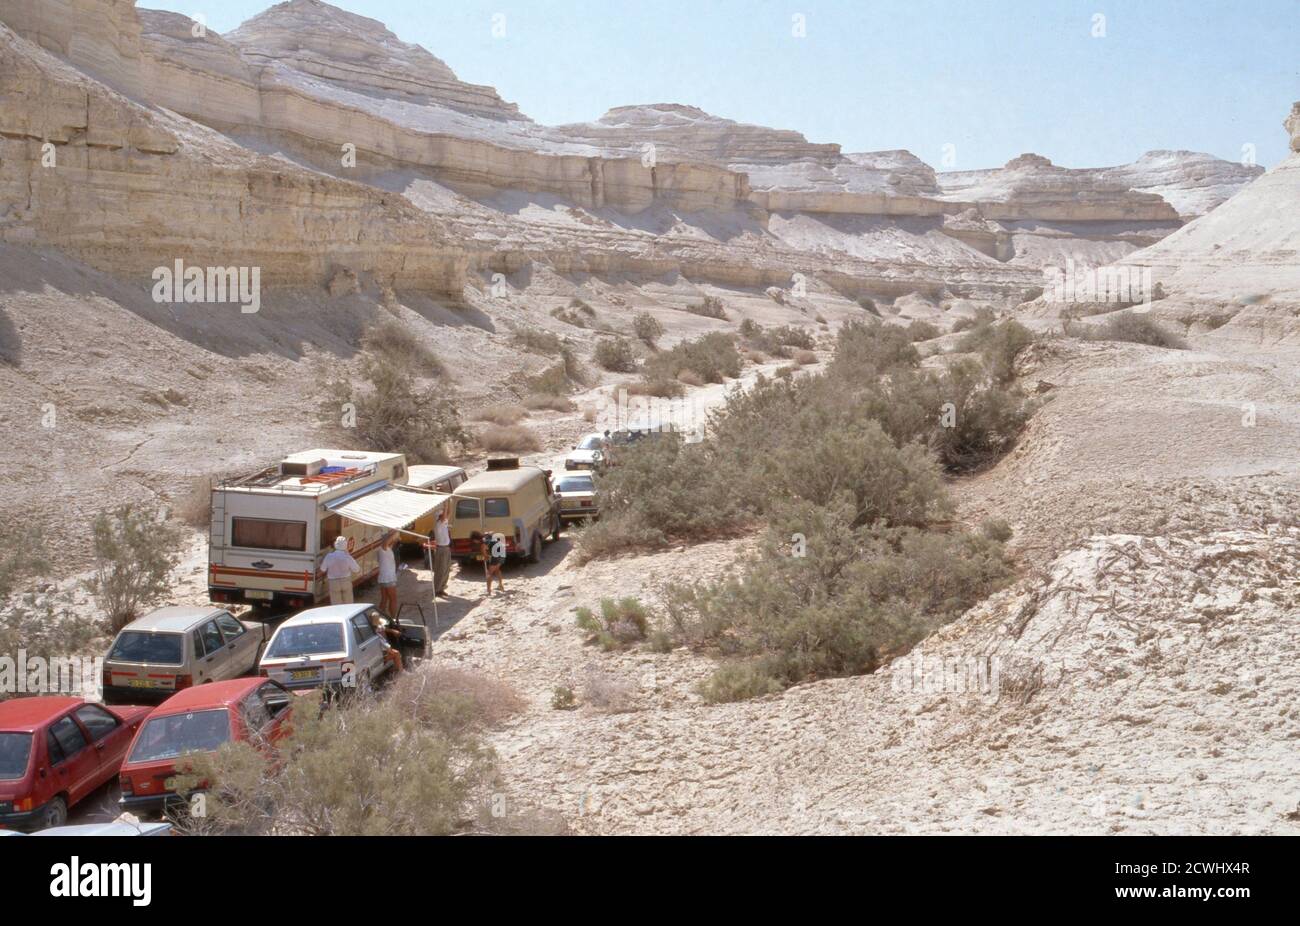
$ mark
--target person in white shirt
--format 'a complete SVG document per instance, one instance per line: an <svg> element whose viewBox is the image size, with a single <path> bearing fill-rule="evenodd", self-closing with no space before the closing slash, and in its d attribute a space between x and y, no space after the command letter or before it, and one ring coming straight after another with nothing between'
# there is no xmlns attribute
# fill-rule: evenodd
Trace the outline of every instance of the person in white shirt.
<svg viewBox="0 0 1300 926"><path fill-rule="evenodd" d="M323 558L317 575L327 577L331 604L353 603L353 591L352 576L361 572L359 564L347 551L347 538L340 536L334 540L334 550Z"/></svg>
<svg viewBox="0 0 1300 926"><path fill-rule="evenodd" d="M431 537L434 555L433 563L434 595L441 597L447 597L446 588L449 576L451 558L450 554L451 544L446 508L445 507L438 512L435 523L434 530Z"/></svg>
<svg viewBox="0 0 1300 926"><path fill-rule="evenodd" d="M392 532L386 537L377 553L379 567L378 582L380 597L379 608L392 619L396 617L398 608L396 555L394 550L398 537L397 532Z"/></svg>

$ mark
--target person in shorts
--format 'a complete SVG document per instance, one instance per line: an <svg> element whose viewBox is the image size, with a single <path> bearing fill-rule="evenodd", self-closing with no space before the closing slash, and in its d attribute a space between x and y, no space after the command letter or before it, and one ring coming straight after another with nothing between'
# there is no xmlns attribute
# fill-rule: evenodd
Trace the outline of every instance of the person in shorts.
<svg viewBox="0 0 1300 926"><path fill-rule="evenodd" d="M477 558L483 562L487 587L487 597L491 598L492 581L495 576L500 591L504 593L501 571L506 559L505 540L501 535L484 535L476 531L471 534L470 540L476 544Z"/></svg>

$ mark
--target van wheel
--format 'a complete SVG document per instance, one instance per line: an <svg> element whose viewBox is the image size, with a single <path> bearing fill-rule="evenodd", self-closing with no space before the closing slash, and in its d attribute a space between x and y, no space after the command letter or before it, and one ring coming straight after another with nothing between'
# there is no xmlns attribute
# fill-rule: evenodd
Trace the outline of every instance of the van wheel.
<svg viewBox="0 0 1300 926"><path fill-rule="evenodd" d="M540 562L542 554L542 535L538 532L534 532L533 539L527 559L527 562L534 564Z"/></svg>
<svg viewBox="0 0 1300 926"><path fill-rule="evenodd" d="M563 525L563 520L557 515L554 519L551 535L552 541L559 541Z"/></svg>
<svg viewBox="0 0 1300 926"><path fill-rule="evenodd" d="M45 805L40 816L41 824L41 830L64 825L67 820L67 805L63 797L54 797Z"/></svg>

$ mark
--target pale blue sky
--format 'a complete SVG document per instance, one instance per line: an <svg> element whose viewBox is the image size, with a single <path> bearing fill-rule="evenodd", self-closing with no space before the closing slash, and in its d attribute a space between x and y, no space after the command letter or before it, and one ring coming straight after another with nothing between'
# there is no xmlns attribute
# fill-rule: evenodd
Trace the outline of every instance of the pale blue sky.
<svg viewBox="0 0 1300 926"><path fill-rule="evenodd" d="M1030 150L1068 167L1101 166L1129 162L1151 148L1190 149L1240 161L1244 145L1254 144L1258 163L1271 167L1287 153L1282 121L1300 92L1300 0L1123 0L604 0L338 0L337 6L380 20L405 41L419 43L441 58L465 81L492 85L531 118L547 124L592 120L613 106L663 102L689 103L726 118L800 131L813 142L838 142L846 152L905 148L942 170L991 167ZM223 33L271 4L266 0L139 0L138 5L204 15L209 26ZM805 17L806 37L792 36L793 15ZM505 37L492 35L493 16L504 13ZM1105 37L1092 37L1096 14L1105 15ZM955 164L940 164L948 144L955 146Z"/></svg>

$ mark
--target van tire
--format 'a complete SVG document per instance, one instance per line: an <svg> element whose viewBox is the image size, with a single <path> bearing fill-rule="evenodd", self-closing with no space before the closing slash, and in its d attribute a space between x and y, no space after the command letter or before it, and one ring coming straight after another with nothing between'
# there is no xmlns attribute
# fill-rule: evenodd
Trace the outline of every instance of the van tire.
<svg viewBox="0 0 1300 926"><path fill-rule="evenodd" d="M561 532L563 525L563 520L557 515L553 515L553 525L551 533L551 537L552 541L558 541L560 538Z"/></svg>
<svg viewBox="0 0 1300 926"><path fill-rule="evenodd" d="M534 532L533 538L527 558L527 562L534 564L540 562L542 554L542 536L540 532Z"/></svg>

